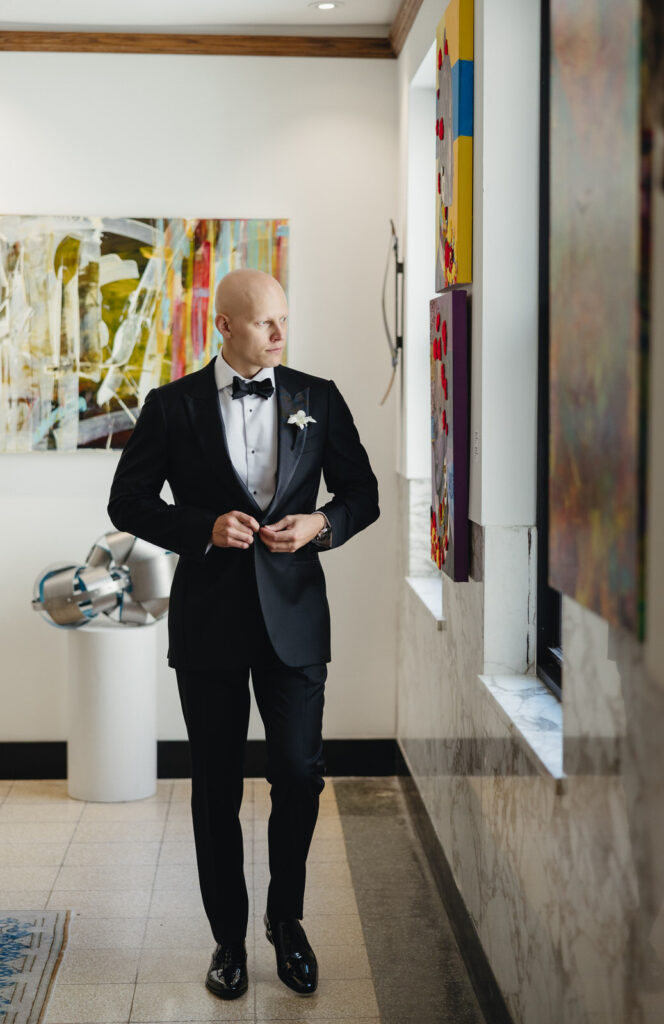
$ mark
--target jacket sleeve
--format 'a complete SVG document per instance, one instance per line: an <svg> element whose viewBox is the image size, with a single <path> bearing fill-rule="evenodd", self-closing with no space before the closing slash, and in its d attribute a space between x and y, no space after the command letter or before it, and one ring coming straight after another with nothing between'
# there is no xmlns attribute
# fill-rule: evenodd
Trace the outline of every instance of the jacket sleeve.
<svg viewBox="0 0 664 1024"><path fill-rule="evenodd" d="M350 410L334 381L330 380L328 419L322 466L325 485L334 498L319 508L328 518L332 528L332 540L329 548L318 547L320 551L335 549L376 520L380 514L377 479L372 470L367 452L362 444Z"/></svg>
<svg viewBox="0 0 664 1024"><path fill-rule="evenodd" d="M107 510L111 521L117 529L131 533L165 549L190 558L203 559L217 514L213 510L179 503L169 504L159 496L167 476L169 443L166 417L157 390L153 388L147 395L133 430L121 455L113 478Z"/></svg>

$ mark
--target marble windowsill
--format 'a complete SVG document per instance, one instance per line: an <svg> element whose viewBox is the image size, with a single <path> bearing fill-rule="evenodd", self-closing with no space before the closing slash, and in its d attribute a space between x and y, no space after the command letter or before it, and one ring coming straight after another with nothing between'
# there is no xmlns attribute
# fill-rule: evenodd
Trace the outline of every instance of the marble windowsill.
<svg viewBox="0 0 664 1024"><path fill-rule="evenodd" d="M513 736L541 773L555 780L556 793L561 794L566 791L567 777L563 770L563 739L562 704L538 677L522 675L479 675L479 679L497 708Z"/></svg>
<svg viewBox="0 0 664 1024"><path fill-rule="evenodd" d="M443 616L442 601L442 581L440 576L409 576L405 577L406 582L423 603L435 621L437 630L442 630L446 628L446 621Z"/></svg>

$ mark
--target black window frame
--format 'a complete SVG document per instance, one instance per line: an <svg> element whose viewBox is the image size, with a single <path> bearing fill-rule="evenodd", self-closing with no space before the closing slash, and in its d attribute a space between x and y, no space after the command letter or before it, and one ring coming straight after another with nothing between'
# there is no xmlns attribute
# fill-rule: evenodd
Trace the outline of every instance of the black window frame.
<svg viewBox="0 0 664 1024"><path fill-rule="evenodd" d="M540 94L539 180L538 383L537 449L537 596L536 665L537 675L560 700L562 696L562 654L561 631L562 595L548 584L549 554L549 455L550 433L549 398L549 346L550 332L549 311L550 177L550 78L551 49L550 0L541 0Z"/></svg>

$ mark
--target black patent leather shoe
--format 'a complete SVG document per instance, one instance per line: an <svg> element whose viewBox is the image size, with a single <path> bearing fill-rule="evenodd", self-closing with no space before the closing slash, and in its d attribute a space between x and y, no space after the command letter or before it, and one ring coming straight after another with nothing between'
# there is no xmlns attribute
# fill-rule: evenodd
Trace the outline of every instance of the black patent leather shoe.
<svg viewBox="0 0 664 1024"><path fill-rule="evenodd" d="M271 923L265 911L264 918L267 939L275 946L278 976L288 987L300 994L311 994L316 990L318 979L317 960L298 918L289 918Z"/></svg>
<svg viewBox="0 0 664 1024"><path fill-rule="evenodd" d="M242 943L224 944L218 943L212 956L211 963L207 973L205 984L210 991L224 999L231 999L239 997L247 991L248 985L247 958L246 945L244 941Z"/></svg>

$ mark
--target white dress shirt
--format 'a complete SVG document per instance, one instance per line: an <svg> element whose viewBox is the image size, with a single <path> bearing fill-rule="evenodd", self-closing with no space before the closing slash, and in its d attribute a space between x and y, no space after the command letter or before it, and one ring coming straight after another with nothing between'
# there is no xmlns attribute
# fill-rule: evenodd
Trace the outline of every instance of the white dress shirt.
<svg viewBox="0 0 664 1024"><path fill-rule="evenodd" d="M215 362L215 377L229 452L233 466L261 509L267 508L275 492L278 460L278 406L274 371L274 367L263 367L253 378L245 378L224 359L222 347ZM234 375L246 381L250 380L259 381L269 378L275 390L267 400L260 395L246 394L234 400L232 396L232 384ZM321 545L327 547L332 543L329 535ZM213 544L209 543L206 549L206 555ZM327 516L321 512L328 524Z"/></svg>

